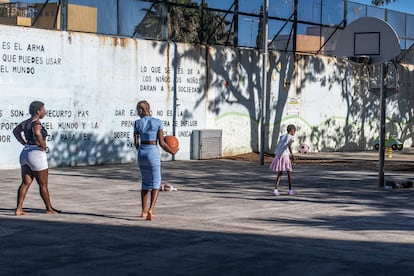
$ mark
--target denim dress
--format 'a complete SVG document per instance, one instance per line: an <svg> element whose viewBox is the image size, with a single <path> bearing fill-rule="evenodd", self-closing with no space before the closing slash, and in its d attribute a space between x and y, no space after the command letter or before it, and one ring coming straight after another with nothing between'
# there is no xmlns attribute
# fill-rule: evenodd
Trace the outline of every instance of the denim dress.
<svg viewBox="0 0 414 276"><path fill-rule="evenodd" d="M140 135L140 145L138 151L138 157L137 155L138 165L141 173L142 181L142 190L159 189L161 184L161 166L160 153L157 145L145 144L141 143L144 141L157 141L157 134L159 130L162 130L162 123L160 119L154 118L150 116L146 116L134 122L134 132L138 132Z"/></svg>

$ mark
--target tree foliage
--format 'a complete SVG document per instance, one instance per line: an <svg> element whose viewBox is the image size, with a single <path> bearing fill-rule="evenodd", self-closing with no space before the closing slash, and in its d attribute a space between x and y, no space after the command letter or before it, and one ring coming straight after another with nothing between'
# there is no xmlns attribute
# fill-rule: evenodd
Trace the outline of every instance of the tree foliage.
<svg viewBox="0 0 414 276"><path fill-rule="evenodd" d="M389 4L389 3L397 1L398 0L372 0L372 4L377 6L381 6L385 4Z"/></svg>
<svg viewBox="0 0 414 276"><path fill-rule="evenodd" d="M193 0L168 0L164 2L167 9L167 19L168 39L174 41L187 43L216 44L220 45L231 44L234 40L234 31L229 28L229 22L223 19L223 14L208 9L208 5L202 6ZM133 36L138 37L162 40L163 17L163 8L164 4L160 1L153 4L150 9L145 9L146 14L142 20L136 27ZM263 8L261 6L259 28L256 39L256 48L262 48L263 44ZM372 4L378 6L386 5L397 0L372 0Z"/></svg>
<svg viewBox="0 0 414 276"><path fill-rule="evenodd" d="M226 44L228 41L232 42L234 36L231 30L227 30L228 23L223 19L219 13L209 10L207 5L200 7L199 4L190 0L167 0L167 17L168 39L174 41L188 43ZM161 31L163 19L162 16L163 3L154 3L150 9L145 10L146 14L141 22L137 25L133 36L146 38L161 39Z"/></svg>

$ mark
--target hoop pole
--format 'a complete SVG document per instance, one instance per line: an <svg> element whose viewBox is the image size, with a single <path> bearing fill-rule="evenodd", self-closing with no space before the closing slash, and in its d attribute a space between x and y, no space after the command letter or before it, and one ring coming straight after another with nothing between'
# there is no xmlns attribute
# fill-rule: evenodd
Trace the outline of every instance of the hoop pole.
<svg viewBox="0 0 414 276"><path fill-rule="evenodd" d="M381 67L381 76L380 99L380 126L379 161L379 187L384 187L384 173L385 153L385 135L386 113L386 84L385 79L387 76L387 64L382 62Z"/></svg>
<svg viewBox="0 0 414 276"><path fill-rule="evenodd" d="M263 32L264 32L263 39L263 49L262 80L262 89L263 87L262 96L261 113L260 136L260 165L264 165L264 161L265 141L266 141L265 136L266 132L265 125L266 121L267 105L267 64L268 56L267 58L268 50L268 10L268 0L264 0L263 25L264 25Z"/></svg>

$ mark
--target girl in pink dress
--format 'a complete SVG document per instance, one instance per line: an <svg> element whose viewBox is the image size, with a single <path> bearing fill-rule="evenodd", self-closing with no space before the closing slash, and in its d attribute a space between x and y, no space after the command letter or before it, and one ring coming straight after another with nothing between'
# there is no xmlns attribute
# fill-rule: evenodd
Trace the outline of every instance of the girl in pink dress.
<svg viewBox="0 0 414 276"><path fill-rule="evenodd" d="M275 187L273 194L278 197L280 194L278 190L282 174L286 170L288 177L288 195L295 195L296 191L292 189L291 180L292 182L292 164L293 156L291 144L292 145L294 141L294 136L296 132L296 127L292 124L287 126L287 134L280 136L278 144L275 151L275 156L269 168L273 171L277 171L278 173L276 180Z"/></svg>

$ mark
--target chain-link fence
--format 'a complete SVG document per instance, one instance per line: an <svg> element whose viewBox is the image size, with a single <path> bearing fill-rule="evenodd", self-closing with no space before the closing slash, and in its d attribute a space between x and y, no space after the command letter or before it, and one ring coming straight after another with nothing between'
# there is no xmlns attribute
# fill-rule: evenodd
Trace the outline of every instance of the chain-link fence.
<svg viewBox="0 0 414 276"><path fill-rule="evenodd" d="M263 6L264 0L86 0L40 0L0 1L0 24L19 25L41 28L95 33L99 34L199 44L216 45L227 45L241 47L262 48ZM377 17L386 21L393 27L399 37L402 50L408 50L414 43L414 15L407 14L345 0L271 0L268 7L268 25L269 49L288 52L331 55L334 50L337 38L342 29L353 21L366 16Z"/></svg>

